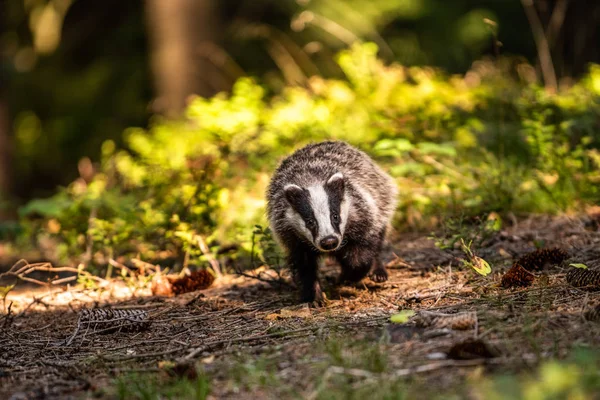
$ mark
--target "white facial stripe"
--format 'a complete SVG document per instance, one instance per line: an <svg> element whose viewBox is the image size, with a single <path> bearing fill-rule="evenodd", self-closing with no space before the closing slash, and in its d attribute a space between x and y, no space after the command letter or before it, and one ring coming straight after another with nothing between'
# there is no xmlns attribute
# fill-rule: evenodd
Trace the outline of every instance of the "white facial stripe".
<svg viewBox="0 0 600 400"><path fill-rule="evenodd" d="M330 217L329 202L328 196L323 186L319 185L315 185L307 188L310 193L310 203L318 225L318 232L316 240L317 242L323 238L330 235L338 236L333 228Z"/></svg>
<svg viewBox="0 0 600 400"><path fill-rule="evenodd" d="M311 232L307 229L301 216L301 215L297 213L294 209L290 207L286 210L285 215L286 218L289 222L292 227L299 233L304 236L307 240L312 241L312 236Z"/></svg>

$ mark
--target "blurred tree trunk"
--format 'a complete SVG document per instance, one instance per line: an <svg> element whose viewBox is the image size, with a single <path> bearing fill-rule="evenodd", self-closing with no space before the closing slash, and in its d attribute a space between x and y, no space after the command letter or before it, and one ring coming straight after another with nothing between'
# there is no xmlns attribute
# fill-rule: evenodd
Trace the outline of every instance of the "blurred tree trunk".
<svg viewBox="0 0 600 400"><path fill-rule="evenodd" d="M10 217L11 215L11 211L4 208L2 203L11 197L12 190L11 179L11 166L12 148L10 138L10 125L8 105L3 96L3 88L0 86L0 221Z"/></svg>
<svg viewBox="0 0 600 400"><path fill-rule="evenodd" d="M175 118L184 111L187 98L192 94L208 97L223 89L218 70L206 57L202 57L199 50L204 43L215 43L218 35L217 0L146 0L147 23L151 46L151 62L155 80L156 98L154 110Z"/></svg>
<svg viewBox="0 0 600 400"><path fill-rule="evenodd" d="M5 55L0 53L0 222L13 216L11 209L5 208L7 199L8 200L13 196L12 187L12 146L10 132L11 126L8 101L7 97L8 91L9 74L8 61L5 57ZM0 36L6 31L6 26L5 15L0 15ZM5 4L0 3L1 10Z"/></svg>

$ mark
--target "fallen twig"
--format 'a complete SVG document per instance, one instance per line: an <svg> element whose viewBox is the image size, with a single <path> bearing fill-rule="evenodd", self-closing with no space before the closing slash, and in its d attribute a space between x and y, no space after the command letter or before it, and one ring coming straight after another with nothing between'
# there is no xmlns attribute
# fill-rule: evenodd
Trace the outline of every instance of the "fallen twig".
<svg viewBox="0 0 600 400"><path fill-rule="evenodd" d="M219 262L214 256L208 247L201 235L196 235L196 239L198 243L200 249L207 259L218 278L222 277L222 274Z"/></svg>
<svg viewBox="0 0 600 400"><path fill-rule="evenodd" d="M22 259L14 264L8 271L0 274L0 280L4 278L11 277L28 282L43 286L55 285L78 279L77 276L53 279L48 282L46 282L33 278L26 276L34 272L47 272L51 273L68 272L76 273L79 275L84 275L89 278L101 282L106 282L101 278L97 277L80 268L66 267L53 267L51 263L47 262L29 264L26 260Z"/></svg>

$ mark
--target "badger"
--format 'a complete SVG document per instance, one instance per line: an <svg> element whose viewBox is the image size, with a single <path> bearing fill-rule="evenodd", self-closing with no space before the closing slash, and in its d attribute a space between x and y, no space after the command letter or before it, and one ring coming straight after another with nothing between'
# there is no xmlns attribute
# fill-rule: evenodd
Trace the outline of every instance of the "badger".
<svg viewBox="0 0 600 400"><path fill-rule="evenodd" d="M286 253L288 266L300 288L302 301L322 305L325 299L319 283L317 272L320 260L327 255L335 258L341 267L340 283L359 281L368 275L375 282L385 282L388 278L388 274L379 256L396 206L397 188L392 178L376 165L370 157L363 152L342 141L326 141L307 145L284 159L274 173L267 190L267 215L274 237Z"/></svg>

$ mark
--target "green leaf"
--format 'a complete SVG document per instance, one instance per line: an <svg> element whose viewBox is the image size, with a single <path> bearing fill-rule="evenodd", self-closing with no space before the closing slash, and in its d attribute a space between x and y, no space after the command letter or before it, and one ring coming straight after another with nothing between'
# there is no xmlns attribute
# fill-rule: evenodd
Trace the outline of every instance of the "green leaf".
<svg viewBox="0 0 600 400"><path fill-rule="evenodd" d="M452 145L448 144L439 144L431 142L422 142L417 145L417 147L421 154L435 155L444 156L455 157L457 154L456 149Z"/></svg>
<svg viewBox="0 0 600 400"><path fill-rule="evenodd" d="M411 317L415 315L415 312L412 310L403 310L398 313L393 315L390 318L391 323L402 324L407 323L410 318Z"/></svg>
<svg viewBox="0 0 600 400"><path fill-rule="evenodd" d="M575 267L576 268L587 269L588 267L587 265L580 263L573 263L568 265Z"/></svg>
<svg viewBox="0 0 600 400"><path fill-rule="evenodd" d="M63 211L69 207L72 203L64 194L61 193L50 198L44 199L36 199L32 200L19 209L19 214L24 217L36 214L46 217L58 217Z"/></svg>
<svg viewBox="0 0 600 400"><path fill-rule="evenodd" d="M472 260L471 265L475 271L484 276L486 276L491 272L491 268L488 262L481 258L477 256L474 256Z"/></svg>
<svg viewBox="0 0 600 400"><path fill-rule="evenodd" d="M399 157L408 152L412 150L414 146L409 140L402 138L397 139L383 139L377 142L373 148L374 154L381 156L386 156Z"/></svg>
<svg viewBox="0 0 600 400"><path fill-rule="evenodd" d="M14 284L12 285L4 286L0 286L0 298L4 299L9 293L16 285Z"/></svg>

